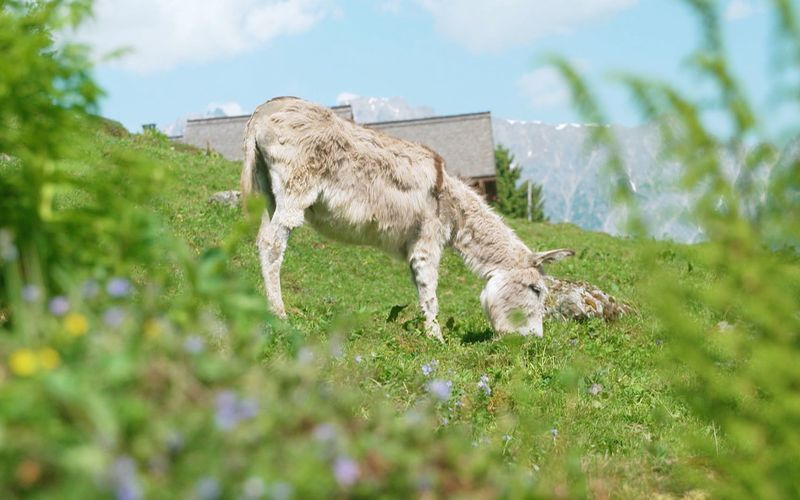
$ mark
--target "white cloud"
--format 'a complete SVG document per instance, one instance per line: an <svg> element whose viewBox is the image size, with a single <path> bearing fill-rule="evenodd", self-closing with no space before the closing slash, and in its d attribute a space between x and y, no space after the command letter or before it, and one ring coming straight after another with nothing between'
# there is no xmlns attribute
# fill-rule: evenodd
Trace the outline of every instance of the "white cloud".
<svg viewBox="0 0 800 500"><path fill-rule="evenodd" d="M195 112L184 115L180 117L173 122L159 127L167 136L176 136L183 135L187 120L193 119L230 116L238 116L248 114L238 102L232 101L228 102L219 103L213 102L208 104L205 111L201 113Z"/></svg>
<svg viewBox="0 0 800 500"><path fill-rule="evenodd" d="M735 21L749 17L755 14L759 10L755 1L749 0L731 0L728 4L725 10L724 15L725 19L729 21Z"/></svg>
<svg viewBox="0 0 800 500"><path fill-rule="evenodd" d="M145 73L169 69L182 64L204 62L249 51L277 37L298 34L308 30L330 13L327 0L99 0L95 3L95 18L80 29L76 38L91 45L98 53L102 54L126 47L132 51L114 64L139 73Z"/></svg>
<svg viewBox="0 0 800 500"><path fill-rule="evenodd" d="M595 19L614 14L635 5L638 0L498 0L494 1L478 0L417 0L419 4L433 15L436 29L449 38L475 52L494 51L527 44L537 39L554 34L568 33L583 24Z"/></svg>
<svg viewBox="0 0 800 500"><path fill-rule="evenodd" d="M548 67L544 67L532 71L522 76L517 82L517 86L520 91L535 108L551 108L563 105L568 103L569 95L568 88L561 78L559 74L555 69Z"/></svg>

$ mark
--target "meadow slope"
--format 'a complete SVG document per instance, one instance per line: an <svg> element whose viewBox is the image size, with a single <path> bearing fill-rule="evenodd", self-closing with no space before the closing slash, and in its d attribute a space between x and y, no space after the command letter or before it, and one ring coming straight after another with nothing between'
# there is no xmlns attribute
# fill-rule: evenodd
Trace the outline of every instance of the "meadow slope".
<svg viewBox="0 0 800 500"><path fill-rule="evenodd" d="M439 288L444 345L429 340L421 332L415 292L406 265L372 249L343 245L324 239L306 226L292 233L281 277L290 326L278 330L274 350L265 354L266 359L288 355L293 344L327 339L340 356L328 375L330 383L357 387L372 397L390 399L399 412L409 411L426 395L430 379L451 381L453 397L438 408L442 425L464 425L471 429L475 447L496 439L504 442L504 459L527 468L550 484L554 493L572 491L570 470L580 470L588 494L595 496L651 497L655 494L681 496L696 487L684 472L700 472L682 443L687 435L706 431L693 420L671 392L661 354L671 339L660 337L641 296L649 275L639 256L644 247L656 244L660 265L676 279L701 288L714 276L693 264L694 246L640 241L584 231L567 224L533 224L514 219L509 223L532 249L571 247L577 256L547 269L556 276L590 281L637 307L637 313L615 323L546 321L544 339L507 338L494 341L478 300L482 284L451 251L444 257ZM163 166L167 175L152 208L162 216L168 228L198 252L215 246L234 245L232 266L256 291L261 285L254 244L255 226L245 224L241 210L209 203L208 196L217 191L238 188L239 165L205 152L173 144L158 136L129 135L120 132L98 134L94 149L87 151L86 166L101 165L104 151L115 149L135 150ZM696 312L698 321L713 321ZM489 384L477 385L485 374Z"/></svg>

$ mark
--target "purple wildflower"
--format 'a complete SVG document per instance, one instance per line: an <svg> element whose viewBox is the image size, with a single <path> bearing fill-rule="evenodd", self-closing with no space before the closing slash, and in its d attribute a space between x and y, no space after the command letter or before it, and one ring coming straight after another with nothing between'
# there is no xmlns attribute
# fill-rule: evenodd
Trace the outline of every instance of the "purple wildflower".
<svg viewBox="0 0 800 500"><path fill-rule="evenodd" d="M38 301L41 295L41 292L38 286L34 284L27 284L22 287L21 293L23 300L29 303Z"/></svg>
<svg viewBox="0 0 800 500"><path fill-rule="evenodd" d="M603 390L603 386L601 384L595 383L593 384L592 384L588 390L588 393L594 396L598 395Z"/></svg>
<svg viewBox="0 0 800 500"><path fill-rule="evenodd" d="M483 390L486 396L490 396L492 391L490 386L489 385L489 380L488 376L484 374L480 378L479 382L477 384L479 388Z"/></svg>
<svg viewBox="0 0 800 500"><path fill-rule="evenodd" d="M198 354L202 352L205 347L204 340L201 336L192 335L185 338L183 345L183 350L190 354Z"/></svg>
<svg viewBox="0 0 800 500"><path fill-rule="evenodd" d="M103 321L107 326L112 327L118 327L125 321L126 317L125 310L119 307L111 307L104 312L102 317Z"/></svg>
<svg viewBox="0 0 800 500"><path fill-rule="evenodd" d="M195 494L198 499L203 500L215 500L220 497L220 486L218 481L216 478L209 476L205 476L198 481L195 488Z"/></svg>
<svg viewBox="0 0 800 500"><path fill-rule="evenodd" d="M110 477L114 490L116 500L137 500L142 498L142 493L137 476L136 463L131 457L125 456L116 458L111 466L110 473Z"/></svg>
<svg viewBox="0 0 800 500"><path fill-rule="evenodd" d="M439 379L437 379L428 383L427 387L429 392L438 399L442 401L445 401L449 399L451 394L452 382Z"/></svg>
<svg viewBox="0 0 800 500"><path fill-rule="evenodd" d="M68 312L70 308L69 301L63 296L56 296L49 301L48 307L49 311L55 316L62 316Z"/></svg>
<svg viewBox="0 0 800 500"><path fill-rule="evenodd" d="M431 375L436 369L438 366L438 362L437 360L433 360L429 363L425 364L421 367L423 375L427 377Z"/></svg>
<svg viewBox="0 0 800 500"><path fill-rule="evenodd" d="M216 398L215 404L216 408L215 415L215 422L218 428L224 431L231 430L242 421L251 419L256 417L259 411L257 401L250 399L241 399L231 390L226 390L219 393Z"/></svg>
<svg viewBox="0 0 800 500"><path fill-rule="evenodd" d="M131 286L130 282L126 278L117 277L110 279L106 286L106 290L110 297L119 298L127 296L130 292Z"/></svg>
<svg viewBox="0 0 800 500"><path fill-rule="evenodd" d="M343 487L348 487L353 485L357 481L359 474L359 469L358 464L348 457L338 457L333 465L333 474L338 484Z"/></svg>

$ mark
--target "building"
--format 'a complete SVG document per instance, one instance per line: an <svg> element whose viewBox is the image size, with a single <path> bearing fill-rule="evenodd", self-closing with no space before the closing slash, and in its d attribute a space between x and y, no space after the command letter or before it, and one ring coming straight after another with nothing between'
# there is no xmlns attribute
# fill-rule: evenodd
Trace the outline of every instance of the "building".
<svg viewBox="0 0 800 500"><path fill-rule="evenodd" d="M456 115L360 124L399 138L422 144L434 150L444 158L446 171L474 186L490 200L496 198L494 150L491 117L489 112ZM229 160L239 161L243 159L243 139L245 126L250 115L188 120L184 135L173 139L201 148L214 150ZM352 108L348 105L330 108L340 117L353 121Z"/></svg>

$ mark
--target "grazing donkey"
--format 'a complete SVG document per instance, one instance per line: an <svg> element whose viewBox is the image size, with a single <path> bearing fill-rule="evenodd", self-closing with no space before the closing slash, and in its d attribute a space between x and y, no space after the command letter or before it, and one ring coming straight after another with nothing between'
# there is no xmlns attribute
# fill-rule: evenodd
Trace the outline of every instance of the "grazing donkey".
<svg viewBox="0 0 800 500"><path fill-rule="evenodd" d="M469 268L488 282L481 294L481 303L495 331L541 336L546 288L541 269L543 263L556 261L573 254L572 250L560 249L537 253L531 251L471 188L445 172L443 159L428 147L395 138L339 118L329 109L293 97L279 97L266 102L256 109L246 126L244 144L245 156L241 181L243 197L258 190L268 198L268 209L263 213L257 243L267 296L272 311L281 318L286 316L280 285L280 269L290 232L306 221L322 234L347 243L372 245L407 261L417 288L427 335L443 341L437 318L438 303L436 294L439 262L445 246L450 246L461 255Z"/></svg>

